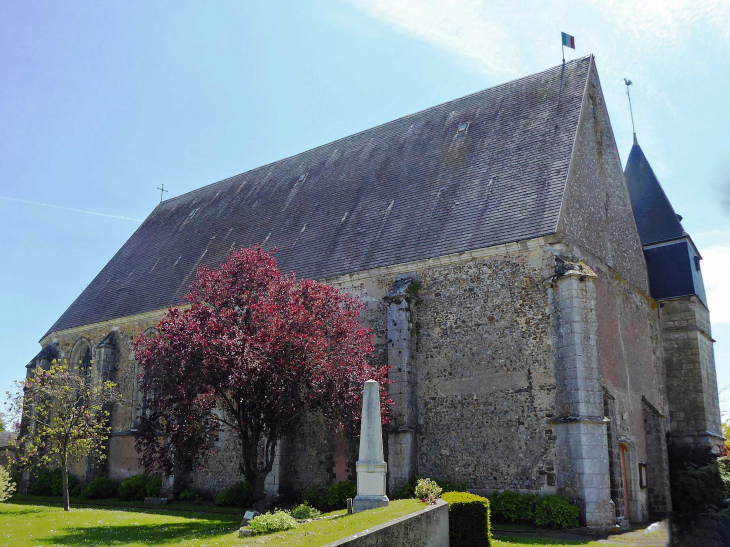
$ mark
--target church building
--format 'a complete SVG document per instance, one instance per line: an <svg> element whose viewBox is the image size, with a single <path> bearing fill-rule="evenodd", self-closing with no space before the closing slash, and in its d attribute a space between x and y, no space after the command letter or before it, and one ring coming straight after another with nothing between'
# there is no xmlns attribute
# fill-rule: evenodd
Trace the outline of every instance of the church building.
<svg viewBox="0 0 730 547"><path fill-rule="evenodd" d="M141 472L133 444L142 406L132 341L154 327L170 306L181 305L199 265L218 266L235 247L257 245L277 250L276 258L283 271L325 282L361 297L368 305L363 319L373 330L380 364L389 365L394 416L384 435L390 492L417 475L462 483L476 494L505 489L542 494L561 494L578 501L584 525L601 528L663 516L671 509L667 457L669 442L718 447L722 441L709 311L702 280L701 255L681 223L636 139L623 170L593 56L587 56L396 120L161 202L41 339L41 352L27 365L28 373L58 357L66 357L85 374L114 380L132 403L114 407L107 462L89 462L74 471L86 479L103 473L117 480ZM316 415L302 422L299 433L280 442L277 465L266 481L271 496L293 494L353 474L353 446L338 435L324 432ZM206 469L194 473L194 488L214 493L242 479L232 435L224 430Z"/></svg>

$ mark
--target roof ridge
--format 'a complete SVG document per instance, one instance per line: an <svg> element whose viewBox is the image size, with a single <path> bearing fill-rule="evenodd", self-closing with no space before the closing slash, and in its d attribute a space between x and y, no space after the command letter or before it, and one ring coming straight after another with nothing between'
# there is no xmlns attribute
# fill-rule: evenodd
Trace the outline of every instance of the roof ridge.
<svg viewBox="0 0 730 547"><path fill-rule="evenodd" d="M231 180L256 170L262 169L315 150L332 145L338 142L355 137L362 134L400 121L410 117L434 110L448 104L475 96L484 92L512 84L519 81L533 78L562 67L562 63L537 72L517 78L464 95L399 117L333 140L301 151L247 170L214 182L199 187L188 191L184 193L166 200L161 203L169 203L191 194ZM574 64L591 58L594 54L588 54L584 56L567 62L564 65Z"/></svg>

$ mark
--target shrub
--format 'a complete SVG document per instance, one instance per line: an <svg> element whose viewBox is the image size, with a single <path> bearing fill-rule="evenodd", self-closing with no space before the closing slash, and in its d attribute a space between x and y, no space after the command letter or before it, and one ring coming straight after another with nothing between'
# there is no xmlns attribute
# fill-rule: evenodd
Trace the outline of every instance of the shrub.
<svg viewBox="0 0 730 547"><path fill-rule="evenodd" d="M487 495L490 502L491 515L495 522L501 522L527 524L541 527L558 528L574 528L579 526L579 508L566 497L555 495L546 495L524 494L508 490L506 491L496 491Z"/></svg>
<svg viewBox="0 0 730 547"><path fill-rule="evenodd" d="M62 475L60 468L52 470L45 470L40 472L30 489L31 494L47 496L63 496ZM79 481L74 475L68 474L68 487L70 492L76 487Z"/></svg>
<svg viewBox="0 0 730 547"><path fill-rule="evenodd" d="M451 547L489 547L491 543L490 504L487 498L464 492L451 492L443 494L442 499L449 504L449 538Z"/></svg>
<svg viewBox="0 0 730 547"><path fill-rule="evenodd" d="M409 499L414 497L415 485L413 481L409 481L411 482L405 483L398 488L393 495L393 499Z"/></svg>
<svg viewBox="0 0 730 547"><path fill-rule="evenodd" d="M322 511L328 511L342 509L346 508L347 504L346 499L356 497L357 489L356 483L348 481L337 481L329 484L324 489L308 488L302 492L302 502Z"/></svg>
<svg viewBox="0 0 730 547"><path fill-rule="evenodd" d="M312 519L320 516L321 512L315 508L311 507L308 503L305 502L295 507L291 510L291 515L293 518L302 520L305 519Z"/></svg>
<svg viewBox="0 0 730 547"><path fill-rule="evenodd" d="M534 522L536 496L532 494L521 494L518 492L507 490L501 492L497 491L489 494L490 505L492 518L497 522L519 523L530 524Z"/></svg>
<svg viewBox="0 0 730 547"><path fill-rule="evenodd" d="M415 497L415 489L417 482L423 477L417 476L407 483L403 484L393 495L393 499L409 499ZM453 482L446 480L433 479L436 484L442 489L442 493L450 492L454 491L465 492L467 487L467 482Z"/></svg>
<svg viewBox="0 0 730 547"><path fill-rule="evenodd" d="M248 482L239 482L220 492L215 498L215 505L223 507L232 507L247 508L254 502L253 490Z"/></svg>
<svg viewBox="0 0 730 547"><path fill-rule="evenodd" d="M296 528L297 524L294 518L286 511L274 511L276 512L259 515L248 522L248 528L255 534L267 534Z"/></svg>
<svg viewBox="0 0 730 547"><path fill-rule="evenodd" d="M162 483L160 476L146 476L146 480L145 489L146 497L159 497L160 492Z"/></svg>
<svg viewBox="0 0 730 547"><path fill-rule="evenodd" d="M83 484L84 483L78 482L71 488L69 488L69 496L72 497L83 497L85 489L85 485Z"/></svg>
<svg viewBox="0 0 730 547"><path fill-rule="evenodd" d="M0 502L3 502L9 499L14 493L16 489L16 483L12 479L10 473L6 467L0 465Z"/></svg>
<svg viewBox="0 0 730 547"><path fill-rule="evenodd" d="M143 474L140 474L124 479L118 489L118 495L120 500L127 501L138 500L136 501L143 500L146 496L147 489L146 491L147 476Z"/></svg>
<svg viewBox="0 0 730 547"><path fill-rule="evenodd" d="M97 477L86 486L83 491L83 497L90 499L103 499L116 497L119 487L116 482L106 477Z"/></svg>
<svg viewBox="0 0 730 547"><path fill-rule="evenodd" d="M730 544L730 509L727 508L720 511L712 511L700 514L694 522L685 530L679 529L673 529L673 539L677 545L681 545L684 547L724 547Z"/></svg>
<svg viewBox="0 0 730 547"><path fill-rule="evenodd" d="M418 480L415 490L415 494L417 498L422 500L425 503L434 503L441 496L442 488L433 480L426 478L422 478Z"/></svg>
<svg viewBox="0 0 730 547"><path fill-rule="evenodd" d="M302 493L302 503L320 509L325 506L326 502L324 498L324 493L316 488L313 487L305 489Z"/></svg>
<svg viewBox="0 0 730 547"><path fill-rule="evenodd" d="M543 496L537 496L534 513L534 524L541 527L548 527L556 529L563 528L561 529L576 528L579 526L579 508L564 497L555 495L547 495Z"/></svg>
<svg viewBox="0 0 730 547"><path fill-rule="evenodd" d="M181 492L178 498L179 501L194 501L196 497L196 495L193 491L192 489L188 488Z"/></svg>
<svg viewBox="0 0 730 547"><path fill-rule="evenodd" d="M328 509L335 510L343 509L347 507L347 499L356 497L357 489L356 483L348 481L340 481L329 484L325 489L325 502Z"/></svg>

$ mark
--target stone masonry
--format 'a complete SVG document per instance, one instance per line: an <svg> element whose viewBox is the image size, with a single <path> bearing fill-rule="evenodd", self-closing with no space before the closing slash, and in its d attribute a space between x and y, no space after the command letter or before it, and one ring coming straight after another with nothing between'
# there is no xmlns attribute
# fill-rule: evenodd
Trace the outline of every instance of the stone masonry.
<svg viewBox="0 0 730 547"><path fill-rule="evenodd" d="M673 442L689 444L701 443L718 449L722 441L716 374L708 309L695 295L661 302L660 312L666 367L667 396L669 401L671 427L669 433Z"/></svg>
<svg viewBox="0 0 730 547"><path fill-rule="evenodd" d="M556 266L556 277L550 288L551 298L551 317L555 342L555 371L557 387L555 427L557 433L558 457L561 468L558 483L559 492L579 500L583 520L588 527L604 528L615 520L615 509L610 490L607 433L607 421L604 415L602 382L597 349L597 312L595 302L594 272L583 264L568 263L558 259Z"/></svg>

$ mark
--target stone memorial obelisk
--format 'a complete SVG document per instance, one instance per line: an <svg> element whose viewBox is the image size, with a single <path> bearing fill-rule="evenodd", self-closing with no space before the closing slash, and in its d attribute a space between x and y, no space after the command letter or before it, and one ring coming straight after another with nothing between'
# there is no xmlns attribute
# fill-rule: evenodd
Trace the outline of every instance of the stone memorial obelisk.
<svg viewBox="0 0 730 547"><path fill-rule="evenodd" d="M363 404L359 452L359 459L356 464L357 478L357 494L353 503L353 513L389 505L389 500L386 494L386 477L387 465L384 459L383 451L382 430L379 391L379 384L373 380L367 380L364 385Z"/></svg>

